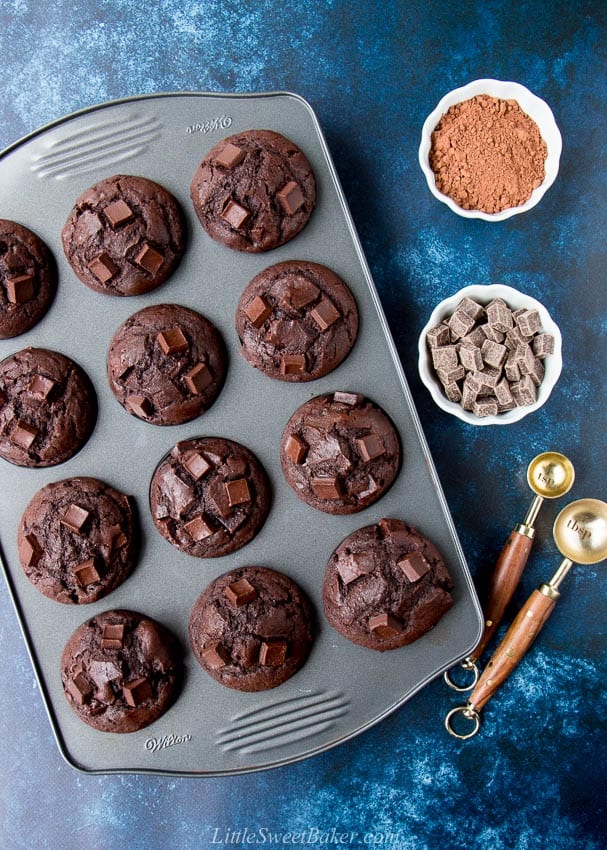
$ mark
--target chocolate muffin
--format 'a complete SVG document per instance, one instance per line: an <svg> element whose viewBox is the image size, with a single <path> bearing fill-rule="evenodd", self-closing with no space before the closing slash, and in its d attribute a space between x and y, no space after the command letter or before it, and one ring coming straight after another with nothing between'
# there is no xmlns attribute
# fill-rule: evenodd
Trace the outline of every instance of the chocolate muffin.
<svg viewBox="0 0 607 850"><path fill-rule="evenodd" d="M324 613L330 625L353 643L379 651L391 650L413 642L431 629L452 605L452 582L441 554L431 542L415 528L397 519L382 519L377 523L357 530L344 539L331 556L326 569L323 586L323 601Z"/></svg>
<svg viewBox="0 0 607 850"><path fill-rule="evenodd" d="M46 313L54 297L57 283L57 271L55 261L49 249L40 237L27 228L13 221L0 219L0 339L12 338L26 332L39 322Z"/></svg>
<svg viewBox="0 0 607 850"><path fill-rule="evenodd" d="M298 408L288 422L283 432L280 447L280 460L286 480L298 497L312 507L329 514L351 514L362 510L380 498L392 484L399 469L401 453L399 439L393 424L381 408L360 394L340 391L310 399Z"/></svg>
<svg viewBox="0 0 607 850"><path fill-rule="evenodd" d="M132 499L98 479L87 477L74 477L47 485L37 492L27 506L20 520L17 537L19 558L26 576L41 593L59 602L77 604L93 602L108 594L122 583L132 571L136 547Z"/></svg>
<svg viewBox="0 0 607 850"><path fill-rule="evenodd" d="M263 252L284 244L298 234L308 221L314 207L316 198L316 185L311 166L303 152L292 141L273 131L253 129L241 132L224 139L212 148L199 165L191 182L190 193L195 211L202 225L212 238L233 249L246 252Z"/></svg>
<svg viewBox="0 0 607 850"><path fill-rule="evenodd" d="M292 260L273 265L261 272L248 284L241 297L236 311L236 329L242 344L241 353L248 362L272 378L293 382L311 381L332 371L345 359L355 342L358 329L358 313L355 300L346 284L331 270L323 265L307 261Z"/></svg>
<svg viewBox="0 0 607 850"><path fill-rule="evenodd" d="M88 377L78 365L65 355L48 349L27 348L0 361L0 456L19 467L48 467L64 462L80 450L91 434L96 420L97 408L96 395Z"/></svg>
<svg viewBox="0 0 607 850"><path fill-rule="evenodd" d="M312 615L308 600L297 584L283 573L264 567L246 566L224 574L212 582L196 601L189 623L190 643L195 656L204 670L222 685L238 690L253 692L274 688L290 678L306 661L313 642Z"/></svg>
<svg viewBox="0 0 607 850"><path fill-rule="evenodd" d="M169 631L156 621L139 613L126 610L110 610L95 616L80 626L68 640L61 658L61 673L64 692L69 705L81 720L96 729L104 732L127 733L146 727L167 711L177 697L182 675L181 652L176 640Z"/></svg>
<svg viewBox="0 0 607 850"><path fill-rule="evenodd" d="M124 296L136 295L152 290L164 282L177 266L185 249L186 234L182 210L173 195L163 187L148 179L136 176L115 175L99 182L85 191L77 200L62 230L63 248L68 261L78 278L92 289L109 295Z"/></svg>
<svg viewBox="0 0 607 850"><path fill-rule="evenodd" d="M211 406L220 391L225 379L227 360L224 343L217 329L207 318L190 309L176 304L160 304L147 307L131 316L116 332L111 342L107 360L107 368L110 387L116 398L131 415L157 425L172 425L186 422L200 415Z"/></svg>
<svg viewBox="0 0 607 850"><path fill-rule="evenodd" d="M153 475L150 488L150 505L153 521L163 537L187 554L202 558L217 557L236 551L252 540L262 527L269 511L271 500L270 486L263 466L250 450L237 442L222 437L199 437L178 443L160 463Z"/></svg>

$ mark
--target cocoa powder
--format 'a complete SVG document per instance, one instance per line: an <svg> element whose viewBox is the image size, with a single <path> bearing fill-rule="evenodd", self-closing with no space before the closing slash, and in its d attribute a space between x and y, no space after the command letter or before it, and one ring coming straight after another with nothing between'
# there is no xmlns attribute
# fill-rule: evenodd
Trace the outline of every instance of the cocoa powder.
<svg viewBox="0 0 607 850"><path fill-rule="evenodd" d="M454 105L443 115L432 134L429 161L434 174L437 188L464 209L481 211L491 214L524 204L544 179L547 148L537 125L521 108L517 101L500 99L487 95L479 95Z"/></svg>

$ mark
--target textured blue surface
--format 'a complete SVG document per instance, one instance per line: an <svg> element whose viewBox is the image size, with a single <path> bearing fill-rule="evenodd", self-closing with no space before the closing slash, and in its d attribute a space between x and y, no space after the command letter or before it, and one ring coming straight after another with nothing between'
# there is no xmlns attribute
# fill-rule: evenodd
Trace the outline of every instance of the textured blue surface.
<svg viewBox="0 0 607 850"><path fill-rule="evenodd" d="M531 456L549 447L563 451L573 458L578 476L572 496L607 497L605 484L607 284L607 12L604 2L494 2L339 0L332 2L212 2L165 0L161 2L0 0L0 52L3 68L0 119L0 147L73 110L118 97L169 90L244 91L292 90L308 98L323 126L395 338L466 555L480 588L512 524L522 520L529 501L524 471ZM352 742L302 763L262 774L207 780L136 776L86 777L64 764L55 745L5 586L0 586L0 768L0 847L10 849L200 848L270 844L271 834L300 833L310 846L380 846L409 850L578 850L607 848L606 627L607 592L603 567L574 570L563 589L563 597L535 648L485 710L482 734L463 744L445 735L442 716L457 701L440 680L432 683L394 715ZM509 428L473 428L438 411L417 379L415 339L434 303L468 282L510 283L547 304L564 337L564 372L547 406ZM495 225L458 218L429 195L416 156L422 122L444 93L477 77L518 80L549 102L562 132L564 144L559 179L534 211ZM559 561L549 534L557 506L548 505L538 523L538 542L516 597L519 604Z"/></svg>

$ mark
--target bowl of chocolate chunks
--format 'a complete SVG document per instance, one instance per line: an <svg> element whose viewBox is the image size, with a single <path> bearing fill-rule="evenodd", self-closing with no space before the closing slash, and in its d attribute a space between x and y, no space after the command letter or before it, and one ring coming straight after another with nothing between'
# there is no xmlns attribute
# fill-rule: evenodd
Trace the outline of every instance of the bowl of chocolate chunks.
<svg viewBox="0 0 607 850"><path fill-rule="evenodd" d="M418 345L418 366L421 379L439 407L472 425L504 425L516 422L542 406L548 399L559 378L562 367L562 338L558 327L544 306L537 300L509 286L498 284L481 284L466 286L436 306L420 335Z"/></svg>

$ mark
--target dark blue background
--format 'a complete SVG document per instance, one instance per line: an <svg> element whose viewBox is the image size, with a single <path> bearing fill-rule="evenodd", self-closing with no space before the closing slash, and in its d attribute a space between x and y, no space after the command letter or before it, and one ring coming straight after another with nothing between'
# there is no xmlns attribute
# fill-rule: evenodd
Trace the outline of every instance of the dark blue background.
<svg viewBox="0 0 607 850"><path fill-rule="evenodd" d="M325 132L395 339L470 567L480 589L512 525L522 520L531 498L525 484L525 465L538 452L552 447L572 457L578 474L572 496L605 498L607 280L607 8L604 2L387 1L369 0L238 2L231 0L167 0L163 2L0 0L0 51L4 76L0 101L0 147L71 111L115 98L158 91L295 91L310 101ZM564 584L562 598L533 651L485 710L482 734L465 744L449 738L442 727L443 714L458 701L441 680L433 682L390 718L353 741L303 763L261 774L206 780L137 776L85 776L64 764L55 745L6 588L0 585L0 844L4 849L213 848L214 830L338 831L359 833L351 846L364 846L364 835L398 850L556 850L607 848L606 805L607 797L605 567L577 568ZM416 337L435 303L470 282L507 282L544 302L563 331L564 371L546 407L511 427L474 428L439 411L421 385L416 370ZM420 130L426 116L446 91L480 77L511 79L526 85L551 105L564 140L561 168L556 183L532 212L495 225L459 218L430 196L416 159ZM518 604L560 561L549 532L560 503L549 503L541 513L536 546L516 598Z"/></svg>

